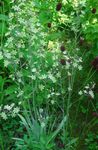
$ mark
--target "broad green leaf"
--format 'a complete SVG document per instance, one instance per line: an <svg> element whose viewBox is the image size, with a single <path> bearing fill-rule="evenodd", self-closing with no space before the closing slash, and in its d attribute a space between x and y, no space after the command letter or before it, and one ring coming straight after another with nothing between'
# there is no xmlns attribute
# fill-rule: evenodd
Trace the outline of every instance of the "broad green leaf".
<svg viewBox="0 0 98 150"><path fill-rule="evenodd" d="M47 146L49 144L51 140L53 140L62 128L64 124L67 120L67 116L65 116L59 125L57 129L52 135L49 139L47 143Z"/></svg>
<svg viewBox="0 0 98 150"><path fill-rule="evenodd" d="M0 36L1 36L6 33L6 29L7 30L5 22L1 23L0 24Z"/></svg>
<svg viewBox="0 0 98 150"><path fill-rule="evenodd" d="M0 20L7 21L8 21L8 16L4 15L5 14L0 14Z"/></svg>

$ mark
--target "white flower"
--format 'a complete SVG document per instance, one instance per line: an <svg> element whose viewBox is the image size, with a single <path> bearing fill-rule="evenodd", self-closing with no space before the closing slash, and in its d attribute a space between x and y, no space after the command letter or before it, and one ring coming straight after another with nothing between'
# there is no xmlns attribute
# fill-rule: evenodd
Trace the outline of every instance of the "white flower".
<svg viewBox="0 0 98 150"><path fill-rule="evenodd" d="M76 51L79 51L79 48L76 48Z"/></svg>
<svg viewBox="0 0 98 150"><path fill-rule="evenodd" d="M41 109L40 107L39 112L42 113L43 111L42 107Z"/></svg>
<svg viewBox="0 0 98 150"><path fill-rule="evenodd" d="M4 60L4 66L7 67L10 63L8 60Z"/></svg>
<svg viewBox="0 0 98 150"><path fill-rule="evenodd" d="M52 92L51 91L51 95L54 95L56 93Z"/></svg>
<svg viewBox="0 0 98 150"><path fill-rule="evenodd" d="M12 7L14 10L15 11L19 11L20 10L19 6L16 6L16 5Z"/></svg>
<svg viewBox="0 0 98 150"><path fill-rule="evenodd" d="M92 22L93 23L97 23L98 19L97 21L97 18L94 18Z"/></svg>
<svg viewBox="0 0 98 150"><path fill-rule="evenodd" d="M79 62L82 62L82 58L79 58Z"/></svg>
<svg viewBox="0 0 98 150"><path fill-rule="evenodd" d="M27 76L29 77L33 80L36 80L36 76L32 75L31 76Z"/></svg>
<svg viewBox="0 0 98 150"><path fill-rule="evenodd" d="M94 83L92 83L92 88L94 88L96 84Z"/></svg>
<svg viewBox="0 0 98 150"><path fill-rule="evenodd" d="M9 37L7 41L8 43L12 43L13 39L13 37Z"/></svg>
<svg viewBox="0 0 98 150"><path fill-rule="evenodd" d="M22 104L21 100L19 103L18 101L18 105L21 105Z"/></svg>
<svg viewBox="0 0 98 150"><path fill-rule="evenodd" d="M94 99L94 94L92 90L91 90L88 92L90 96Z"/></svg>
<svg viewBox="0 0 98 150"><path fill-rule="evenodd" d="M4 120L7 120L7 116L5 112L3 112L2 111L1 116Z"/></svg>
<svg viewBox="0 0 98 150"><path fill-rule="evenodd" d="M80 64L78 67L79 70L82 70L82 66Z"/></svg>
<svg viewBox="0 0 98 150"><path fill-rule="evenodd" d="M78 94L81 95L84 93L81 91L80 90Z"/></svg>
<svg viewBox="0 0 98 150"><path fill-rule="evenodd" d="M82 91L86 94L88 93L86 90Z"/></svg>
<svg viewBox="0 0 98 150"><path fill-rule="evenodd" d="M49 94L48 93L47 98L50 98L52 96Z"/></svg>
<svg viewBox="0 0 98 150"><path fill-rule="evenodd" d="M69 20L68 15L62 14L59 12L59 19L60 23L64 23L66 20L68 23Z"/></svg>
<svg viewBox="0 0 98 150"><path fill-rule="evenodd" d="M68 53L65 51L62 53L65 55Z"/></svg>
<svg viewBox="0 0 98 150"><path fill-rule="evenodd" d="M49 41L48 45L48 49L52 49L54 46L54 45L53 41Z"/></svg>
<svg viewBox="0 0 98 150"><path fill-rule="evenodd" d="M40 86L39 84L39 89L42 91L44 88L45 87L41 84Z"/></svg>
<svg viewBox="0 0 98 150"><path fill-rule="evenodd" d="M54 100L51 100L51 104L53 105L55 103Z"/></svg>
<svg viewBox="0 0 98 150"><path fill-rule="evenodd" d="M62 0L62 2L65 6L68 2L67 0Z"/></svg>
<svg viewBox="0 0 98 150"><path fill-rule="evenodd" d="M43 121L41 124L42 129L43 128L45 127L45 123Z"/></svg>
<svg viewBox="0 0 98 150"><path fill-rule="evenodd" d="M15 114L18 114L20 112L20 108L19 107L15 107L13 110L12 115L13 117L17 115Z"/></svg>
<svg viewBox="0 0 98 150"><path fill-rule="evenodd" d="M36 72L36 68L34 68L30 71L35 72Z"/></svg>
<svg viewBox="0 0 98 150"><path fill-rule="evenodd" d="M45 75L43 75L40 77L38 78L41 79L46 79L47 77L47 75L43 74Z"/></svg>
<svg viewBox="0 0 98 150"><path fill-rule="evenodd" d="M69 92L73 90L72 89L71 87L68 87L68 90Z"/></svg>
<svg viewBox="0 0 98 150"><path fill-rule="evenodd" d="M12 107L8 105L6 105L5 104L4 109L7 109L9 112L12 108Z"/></svg>
<svg viewBox="0 0 98 150"><path fill-rule="evenodd" d="M54 84L56 82L56 78L52 76L54 75L50 74L49 75L48 77L53 81Z"/></svg>
<svg viewBox="0 0 98 150"><path fill-rule="evenodd" d="M64 56L66 60L69 60L69 57L66 55Z"/></svg>
<svg viewBox="0 0 98 150"><path fill-rule="evenodd" d="M61 94L59 93L54 94L57 96L58 96Z"/></svg>
<svg viewBox="0 0 98 150"><path fill-rule="evenodd" d="M89 85L88 85L84 87L86 88L84 89L89 89Z"/></svg>
<svg viewBox="0 0 98 150"><path fill-rule="evenodd" d="M11 54L9 53L4 53L5 57L9 59L11 58Z"/></svg>
<svg viewBox="0 0 98 150"><path fill-rule="evenodd" d="M22 82L21 78L19 78L18 81L20 84Z"/></svg>

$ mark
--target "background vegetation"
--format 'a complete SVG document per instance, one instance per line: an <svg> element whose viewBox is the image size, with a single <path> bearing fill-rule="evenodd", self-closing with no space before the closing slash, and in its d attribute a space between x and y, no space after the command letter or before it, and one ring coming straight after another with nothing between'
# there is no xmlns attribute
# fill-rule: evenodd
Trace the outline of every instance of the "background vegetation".
<svg viewBox="0 0 98 150"><path fill-rule="evenodd" d="M12 0L0 0L0 38L1 42L0 51L0 122L0 150L61 150L98 150L98 101L97 103L98 95L98 8L98 0L64 0L60 1L56 0L16 0L18 1Z"/></svg>

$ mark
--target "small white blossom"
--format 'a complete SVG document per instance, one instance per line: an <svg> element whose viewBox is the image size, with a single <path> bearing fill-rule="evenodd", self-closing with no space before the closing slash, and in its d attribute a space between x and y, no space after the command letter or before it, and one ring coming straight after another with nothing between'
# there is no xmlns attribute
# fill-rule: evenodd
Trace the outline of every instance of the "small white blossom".
<svg viewBox="0 0 98 150"><path fill-rule="evenodd" d="M94 94L92 90L91 90L88 92L91 97L94 98Z"/></svg>
<svg viewBox="0 0 98 150"><path fill-rule="evenodd" d="M88 93L86 90L82 91L86 94Z"/></svg>
<svg viewBox="0 0 98 150"><path fill-rule="evenodd" d="M7 67L10 63L8 60L4 60L4 66Z"/></svg>
<svg viewBox="0 0 98 150"><path fill-rule="evenodd" d="M21 78L19 78L18 81L20 84L22 82Z"/></svg>
<svg viewBox="0 0 98 150"><path fill-rule="evenodd" d="M89 85L88 85L84 87L86 88L84 89L89 89Z"/></svg>
<svg viewBox="0 0 98 150"><path fill-rule="evenodd" d="M42 113L43 111L42 107L41 109L40 107L39 112Z"/></svg>
<svg viewBox="0 0 98 150"><path fill-rule="evenodd" d="M9 111L13 108L9 105L5 105L4 108L5 109Z"/></svg>
<svg viewBox="0 0 98 150"><path fill-rule="evenodd" d="M27 76L33 80L36 80L36 76L34 75L30 75L32 76Z"/></svg>
<svg viewBox="0 0 98 150"><path fill-rule="evenodd" d="M42 129L43 128L45 127L45 123L43 121L41 124Z"/></svg>
<svg viewBox="0 0 98 150"><path fill-rule="evenodd" d="M51 101L52 106L55 102L54 100L51 100Z"/></svg>
<svg viewBox="0 0 98 150"><path fill-rule="evenodd" d="M38 78L41 79L46 79L47 77L47 75L43 74L45 75L43 75L40 77Z"/></svg>
<svg viewBox="0 0 98 150"><path fill-rule="evenodd" d="M34 68L30 71L35 72L37 71L36 68Z"/></svg>
<svg viewBox="0 0 98 150"><path fill-rule="evenodd" d="M71 87L68 87L68 90L69 92L73 90L72 89Z"/></svg>
<svg viewBox="0 0 98 150"><path fill-rule="evenodd" d="M57 96L58 96L61 94L59 93L54 94Z"/></svg>
<svg viewBox="0 0 98 150"><path fill-rule="evenodd" d="M42 91L44 88L45 87L41 84L40 86L39 84L39 89Z"/></svg>
<svg viewBox="0 0 98 150"><path fill-rule="evenodd" d="M48 93L47 98L50 98L52 96L49 94Z"/></svg>
<svg viewBox="0 0 98 150"><path fill-rule="evenodd" d="M7 116L5 112L3 112L0 114L3 119L6 120L7 120Z"/></svg>
<svg viewBox="0 0 98 150"><path fill-rule="evenodd" d="M68 2L67 0L62 0L62 2L65 6Z"/></svg>
<svg viewBox="0 0 98 150"><path fill-rule="evenodd" d="M9 59L11 59L11 54L9 53L4 53L4 56Z"/></svg>
<svg viewBox="0 0 98 150"><path fill-rule="evenodd" d="M49 41L48 45L48 49L52 49L54 46L54 45L53 41Z"/></svg>
<svg viewBox="0 0 98 150"><path fill-rule="evenodd" d="M15 107L12 112L12 117L14 117L20 112L20 108L19 107Z"/></svg>
<svg viewBox="0 0 98 150"><path fill-rule="evenodd" d="M56 78L52 76L54 75L50 74L48 77L53 81L54 84L56 82Z"/></svg>
<svg viewBox="0 0 98 150"><path fill-rule="evenodd" d="M18 105L21 105L22 104L21 100L19 103L18 101Z"/></svg>
<svg viewBox="0 0 98 150"><path fill-rule="evenodd" d="M82 66L80 64L78 67L79 70L82 70Z"/></svg>
<svg viewBox="0 0 98 150"><path fill-rule="evenodd" d="M78 94L81 95L84 93L81 91L80 90Z"/></svg>

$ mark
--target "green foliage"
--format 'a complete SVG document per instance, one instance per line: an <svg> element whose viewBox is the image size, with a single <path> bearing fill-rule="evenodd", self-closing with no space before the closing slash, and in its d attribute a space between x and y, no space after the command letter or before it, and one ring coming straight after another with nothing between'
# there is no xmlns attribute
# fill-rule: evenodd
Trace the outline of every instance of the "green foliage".
<svg viewBox="0 0 98 150"><path fill-rule="evenodd" d="M84 148L81 143L81 139L88 135L87 139L85 140L88 149L93 150L98 149L97 142L96 144L97 136L95 139L93 132L91 135L87 132L91 127L96 126L93 122L92 112L96 112L96 116L95 120L97 120L97 114L98 106L97 102L98 96L97 90L98 86L98 81L97 70L98 63L96 60L95 64L91 65L92 60L98 55L98 2L97 0L90 0L76 1L64 0L60 1L56 0L46 0L48 1L40 0L21 0L13 1L5 0L0 2L1 7L0 8L1 12L0 17L0 37L1 41L0 54L0 97L0 145L2 150L6 148L16 150L27 150L31 149L38 150L47 150L64 149L68 150L75 149L83 150ZM26 114L23 118L25 110L30 113L30 115ZM19 115L21 119L21 124L16 116ZM56 143L55 141L58 136L59 139ZM13 137L16 141L16 142L12 140ZM14 132L15 127L17 130Z"/></svg>
<svg viewBox="0 0 98 150"><path fill-rule="evenodd" d="M16 149L18 150L18 149L20 150L25 149L25 150L29 149L42 150L51 150L51 148L53 148L55 146L53 142L54 139L59 132L62 128L65 123L66 123L67 119L65 116L64 118L61 123L60 123L58 127L54 132L49 134L48 136L46 132L46 129L39 125L39 123L37 122L32 118L32 121L29 117L28 118L26 113L26 116L27 120L22 116L19 115L22 121L21 123L25 126L26 129L28 134L25 134L23 138L24 139L15 138L16 141L17 139L16 144Z"/></svg>
<svg viewBox="0 0 98 150"><path fill-rule="evenodd" d="M87 145L87 149L90 150L97 150L98 148L98 141L97 143L98 139L98 135L94 134L95 133L90 132L85 140L85 144Z"/></svg>

